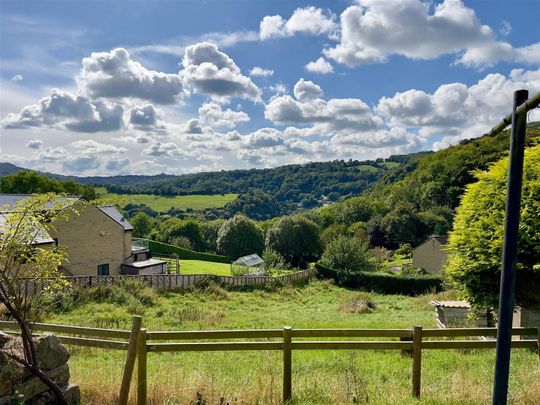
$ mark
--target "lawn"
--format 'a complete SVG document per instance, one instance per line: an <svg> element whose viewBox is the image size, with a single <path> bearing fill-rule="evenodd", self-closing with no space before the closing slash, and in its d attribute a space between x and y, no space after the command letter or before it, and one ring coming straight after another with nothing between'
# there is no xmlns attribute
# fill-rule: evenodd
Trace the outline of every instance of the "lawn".
<svg viewBox="0 0 540 405"><path fill-rule="evenodd" d="M180 274L211 274L227 276L231 276L230 268L230 264L219 263L197 260L180 260Z"/></svg>
<svg viewBox="0 0 540 405"><path fill-rule="evenodd" d="M126 204L145 204L154 210L160 212L166 212L172 207L176 209L187 210L187 209L200 210L207 208L219 208L236 199L238 194L195 195L175 196L167 196L143 194L128 194L130 195L108 193L105 188L101 187L96 189L101 197L118 197L124 200Z"/></svg>
<svg viewBox="0 0 540 405"><path fill-rule="evenodd" d="M48 316L47 322L103 327L129 329L133 312L143 315L145 327L151 330L167 330L280 328L287 324L297 328L409 328L415 325L435 327L434 310L428 302L432 299L449 299L451 295L430 295L418 297L395 296L356 292L338 287L328 282L317 281L302 287L284 287L272 291L230 292L213 285L205 290L159 295L150 306L105 302L82 305L67 312ZM484 404L490 402L494 350L433 350L424 352L422 370L422 400L416 402L411 396L411 359L395 351L295 351L293 357L293 404L345 404L358 403L383 404ZM150 353L148 358L149 396L153 404L183 404L196 403L197 393L209 404L280 404L282 357L280 352L222 352ZM84 404L112 404L120 384L125 353L72 347L70 363L72 380L81 385ZM519 348L513 352L511 370L510 394L511 404L540 404L540 376L537 353ZM348 312L350 300L367 298L376 304L376 309L368 313Z"/></svg>

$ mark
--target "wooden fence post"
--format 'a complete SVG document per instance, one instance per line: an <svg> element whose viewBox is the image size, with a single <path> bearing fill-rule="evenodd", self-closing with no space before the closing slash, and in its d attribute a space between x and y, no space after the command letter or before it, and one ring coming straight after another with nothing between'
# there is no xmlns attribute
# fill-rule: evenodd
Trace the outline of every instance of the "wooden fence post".
<svg viewBox="0 0 540 405"><path fill-rule="evenodd" d="M119 405L127 405L128 401L129 393L136 355L137 355L137 344L142 322L142 316L133 316L132 325L128 347L128 351L120 390L119 401Z"/></svg>
<svg viewBox="0 0 540 405"><path fill-rule="evenodd" d="M421 386L421 364L422 342L422 326L414 326L413 333L413 342L412 355L413 359L412 368L412 393L415 398L420 398Z"/></svg>
<svg viewBox="0 0 540 405"><path fill-rule="evenodd" d="M147 405L147 353L146 328L141 329L138 341L137 357L138 371L138 375L137 382L138 380L137 399L137 405Z"/></svg>
<svg viewBox="0 0 540 405"><path fill-rule="evenodd" d="M285 404L289 402L292 398L292 328L289 326L284 326L283 331L283 403Z"/></svg>
<svg viewBox="0 0 540 405"><path fill-rule="evenodd" d="M539 361L539 367L540 365L540 327L538 327L537 330L537 346Z"/></svg>

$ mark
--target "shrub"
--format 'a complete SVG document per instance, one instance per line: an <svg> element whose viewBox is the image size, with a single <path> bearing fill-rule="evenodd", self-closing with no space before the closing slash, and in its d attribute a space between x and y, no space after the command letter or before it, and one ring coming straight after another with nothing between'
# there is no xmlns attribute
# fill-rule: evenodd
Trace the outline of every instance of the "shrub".
<svg viewBox="0 0 540 405"><path fill-rule="evenodd" d="M431 292L436 292L443 290L443 279L438 276L405 276L390 274L379 272L358 272L351 276L343 277L343 274L318 263L316 267L320 277L333 279L339 284L346 287L359 288L380 293L390 294L416 295Z"/></svg>
<svg viewBox="0 0 540 405"><path fill-rule="evenodd" d="M368 250L368 245L352 237L340 236L328 244L321 258L320 263L324 266L334 269L339 272L342 278L353 277L357 272L364 271L372 271L376 270L376 262L373 256Z"/></svg>
<svg viewBox="0 0 540 405"><path fill-rule="evenodd" d="M275 250L284 257L286 261L294 267L301 267L305 266L307 262L314 258L318 258L321 252L321 244L319 236L319 230L316 224L309 219L303 216L288 216L280 219L272 228L268 230L266 238L266 247Z"/></svg>
<svg viewBox="0 0 540 405"><path fill-rule="evenodd" d="M339 311L349 313L357 313L355 314L364 313L370 313L374 311L377 306L375 302L370 298L369 294L363 293L356 293L353 297L349 298L342 303L339 307Z"/></svg>
<svg viewBox="0 0 540 405"><path fill-rule="evenodd" d="M149 240L149 245L150 251L154 254L169 254L171 255L176 254L180 259L187 260L199 260L212 262L225 263L229 263L232 261L230 257L218 255L207 253L198 252L190 250L164 243L153 240Z"/></svg>
<svg viewBox="0 0 540 405"><path fill-rule="evenodd" d="M498 298L503 240L508 162L508 157L494 164L487 172L477 173L478 182L469 185L456 214L453 230L450 235L448 247L449 255L446 266L446 272L460 294L474 305L481 307L497 307ZM525 152L522 201L517 263L516 303L528 306L540 303L540 273L534 268L540 261L540 145L530 148Z"/></svg>
<svg viewBox="0 0 540 405"><path fill-rule="evenodd" d="M264 242L261 231L253 221L242 215L237 215L226 221L221 227L218 232L217 247L219 252L226 254L231 257L236 258L254 253L261 254L264 248Z"/></svg>

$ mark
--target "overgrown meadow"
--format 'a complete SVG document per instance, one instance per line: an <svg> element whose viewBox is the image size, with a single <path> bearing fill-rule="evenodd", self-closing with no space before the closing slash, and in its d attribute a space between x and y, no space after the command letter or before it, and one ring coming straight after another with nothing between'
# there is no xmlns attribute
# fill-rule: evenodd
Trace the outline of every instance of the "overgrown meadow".
<svg viewBox="0 0 540 405"><path fill-rule="evenodd" d="M198 291L160 294L140 285L106 286L63 293L61 303L47 315L48 322L99 327L129 329L132 315L136 314L144 316L144 326L150 330L280 328L286 325L298 328L409 328L415 325L435 328L435 316L429 300L453 298L451 292L413 297L375 294L344 289L325 281L317 281L308 285L242 292L231 292L214 285ZM282 352L261 352L162 353L150 353L148 358L149 404L279 404L281 400ZM408 404L417 402L411 395L411 359L397 351L294 351L293 356L293 404ZM423 352L421 404L482 404L490 402L495 350L434 350ZM81 385L83 402L89 404L115 404L126 352L70 347L72 380ZM517 404L540 404L540 376L537 353L523 349L516 349L512 357L510 392L511 402Z"/></svg>

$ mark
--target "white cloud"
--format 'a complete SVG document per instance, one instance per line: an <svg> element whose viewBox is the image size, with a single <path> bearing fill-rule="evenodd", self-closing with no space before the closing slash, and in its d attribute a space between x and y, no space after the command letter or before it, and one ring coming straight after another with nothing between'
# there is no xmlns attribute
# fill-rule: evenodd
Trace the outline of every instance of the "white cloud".
<svg viewBox="0 0 540 405"><path fill-rule="evenodd" d="M260 40L258 32L252 31L236 31L234 32L213 32L207 33L197 36L182 36L178 38L174 38L166 42L131 47L130 51L135 54L154 53L174 56L178 56L182 55L187 47L193 44L203 42L210 42L215 44L220 47L232 47L241 42L252 42Z"/></svg>
<svg viewBox="0 0 540 405"><path fill-rule="evenodd" d="M301 79L295 86L295 99L287 95L275 97L265 106L265 117L276 124L297 125L312 125L304 128L287 128L286 133L291 136L330 136L341 132L358 131L369 131L383 128L382 118L376 116L362 100L353 98L324 100L320 98L322 94L321 88L312 82Z"/></svg>
<svg viewBox="0 0 540 405"><path fill-rule="evenodd" d="M228 55L220 51L216 45L208 42L203 42L187 47L182 62L184 68L180 73L184 79L187 87L193 89L195 92L207 95L218 101L228 101L233 97L237 97L249 99L253 101L260 101L260 91L256 85L250 79L242 74L240 69Z"/></svg>
<svg viewBox="0 0 540 405"><path fill-rule="evenodd" d="M233 128L237 125L244 122L248 122L250 118L244 111L234 111L229 108L224 111L221 106L215 103L205 103L198 109L200 122L213 128Z"/></svg>
<svg viewBox="0 0 540 405"><path fill-rule="evenodd" d="M417 90L411 90L401 93L397 93L391 98L382 97L374 110L392 126L403 126L418 129L420 135L426 137L436 135L442 135L446 137L437 145L448 145L462 139L480 136L497 123L504 116L510 112L513 93L516 89L527 88L532 95L540 90L540 69L532 71L526 71L522 69L515 69L507 76L497 73L489 74L472 86L467 86L461 83L454 83L442 85L432 94Z"/></svg>
<svg viewBox="0 0 540 405"><path fill-rule="evenodd" d="M11 78L11 81L16 82L21 81L23 80L23 76L19 74L15 75Z"/></svg>
<svg viewBox="0 0 540 405"><path fill-rule="evenodd" d="M248 135L245 139L244 143L248 149L255 149L272 147L280 145L284 143L284 138L280 131L274 128L262 128Z"/></svg>
<svg viewBox="0 0 540 405"><path fill-rule="evenodd" d="M188 120L183 129L183 132L187 134L203 134L203 130L201 126L200 125L199 119L194 118L189 120Z"/></svg>
<svg viewBox="0 0 540 405"><path fill-rule="evenodd" d="M154 142L148 147L142 151L141 156L168 157L180 157L188 155L182 148L175 143L172 142L168 143Z"/></svg>
<svg viewBox="0 0 540 405"><path fill-rule="evenodd" d="M320 57L315 61L309 62L305 67L306 70L313 73L326 74L332 73L334 72L333 67L329 62L322 57Z"/></svg>
<svg viewBox="0 0 540 405"><path fill-rule="evenodd" d="M148 70L138 62L132 60L128 52L122 48L117 48L107 52L94 52L88 57L83 59L82 63L83 67L77 79L78 86L91 98L136 98L153 102L159 104L168 104L175 103L181 95L183 90L182 81L179 75Z"/></svg>
<svg viewBox="0 0 540 405"><path fill-rule="evenodd" d="M303 101L308 101L316 99L322 97L323 93L322 89L318 85L311 81L307 81L302 78L295 84L293 91L294 91L294 95L298 100Z"/></svg>
<svg viewBox="0 0 540 405"><path fill-rule="evenodd" d="M43 145L43 141L41 140L31 140L26 143L26 147L32 149L41 149L41 148Z"/></svg>
<svg viewBox="0 0 540 405"><path fill-rule="evenodd" d="M540 63L540 43L520 48L514 48L509 43L497 41L492 29L480 22L472 9L467 7L459 0L445 0L435 6L432 13L430 3L419 0L397 0L389 1L367 0L357 0L357 4L349 7L341 14L341 31L340 42L336 47L324 49L324 54L338 62L350 66L368 63L385 62L392 55L401 55L414 59L434 59L445 54L458 54L457 63L474 67L490 66L502 60L510 60L525 63Z"/></svg>
<svg viewBox="0 0 540 405"><path fill-rule="evenodd" d="M63 147L48 147L44 150L38 155L40 160L49 161L56 161L65 159L67 157L68 153Z"/></svg>
<svg viewBox="0 0 540 405"><path fill-rule="evenodd" d="M50 96L42 98L38 104L26 106L17 114L11 112L1 123L4 128L53 127L81 132L115 131L123 127L123 110L121 106L108 103L104 101L91 102L88 98L57 89L53 89Z"/></svg>
<svg viewBox="0 0 540 405"><path fill-rule="evenodd" d="M271 76L274 74L274 70L262 68L263 67L254 66L250 71L250 76L254 76L267 77Z"/></svg>
<svg viewBox="0 0 540 405"><path fill-rule="evenodd" d="M118 147L111 144L106 144L98 142L94 140L89 139L87 140L78 140L71 143L70 142L70 146L75 149L80 153L84 155L115 155L125 153L127 152L127 149L123 147Z"/></svg>
<svg viewBox="0 0 540 405"><path fill-rule="evenodd" d="M259 35L260 39L265 40L273 38L292 36L298 33L313 35L331 34L336 30L337 26L335 19L335 15L328 11L323 11L322 9L311 6L303 8L299 8L295 10L290 18L286 21L280 15L269 16L265 16L260 23Z"/></svg>

